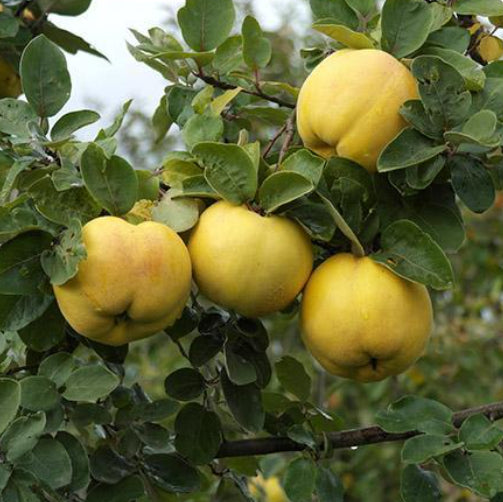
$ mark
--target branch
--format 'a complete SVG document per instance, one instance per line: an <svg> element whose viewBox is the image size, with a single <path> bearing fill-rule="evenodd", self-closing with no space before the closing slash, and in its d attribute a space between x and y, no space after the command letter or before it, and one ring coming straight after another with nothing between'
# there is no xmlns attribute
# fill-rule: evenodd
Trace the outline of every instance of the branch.
<svg viewBox="0 0 503 502"><path fill-rule="evenodd" d="M301 451L307 448L305 445L297 443L289 438L285 437L268 437L252 439L223 442L217 455L218 458L260 455L282 452L290 452ZM331 444L332 448L337 449L353 447L386 442L401 441L423 433L416 431L409 431L402 433L388 433L378 426L373 426L364 428L340 431L326 434L326 437ZM483 414L492 421L503 418L503 401L467 409L454 413L452 423L457 429L470 415Z"/></svg>
<svg viewBox="0 0 503 502"><path fill-rule="evenodd" d="M224 82L215 78L211 76L206 75L201 72L197 73L194 72L193 74L200 79L208 84L221 89L225 90L229 90L236 89L237 86ZM281 106L293 109L295 105L276 97L272 96L266 94L260 90L254 91L244 89L240 92L259 97L268 101L273 102Z"/></svg>
<svg viewBox="0 0 503 502"><path fill-rule="evenodd" d="M293 139L295 132L295 123L296 115L294 110L288 119L286 123L286 135L279 154L278 163L278 167L282 162L284 157Z"/></svg>

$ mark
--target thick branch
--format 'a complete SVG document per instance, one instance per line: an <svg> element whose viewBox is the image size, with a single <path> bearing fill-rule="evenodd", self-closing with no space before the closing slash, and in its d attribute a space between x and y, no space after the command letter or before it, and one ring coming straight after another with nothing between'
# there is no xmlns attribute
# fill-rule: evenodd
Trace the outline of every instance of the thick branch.
<svg viewBox="0 0 503 502"><path fill-rule="evenodd" d="M217 454L217 458L249 456L283 452L292 452L305 450L306 446L295 442L287 437L267 437L262 438L224 442ZM401 441L420 434L418 431L409 431L402 433L388 433L376 425L364 428L340 431L327 434L328 441L334 449L346 448L386 442ZM467 409L456 412L453 416L453 424L457 429L469 417L476 414L483 414L492 421L503 418L503 401Z"/></svg>
<svg viewBox="0 0 503 502"><path fill-rule="evenodd" d="M274 96L268 95L261 91L259 86L258 90L254 91L243 89L242 92L251 95L256 96L268 101L273 102L281 106L293 109L295 108L295 104L290 103ZM194 75L206 83L218 88L225 90L229 90L236 89L237 86L224 82L213 77L200 72L198 73L194 73Z"/></svg>

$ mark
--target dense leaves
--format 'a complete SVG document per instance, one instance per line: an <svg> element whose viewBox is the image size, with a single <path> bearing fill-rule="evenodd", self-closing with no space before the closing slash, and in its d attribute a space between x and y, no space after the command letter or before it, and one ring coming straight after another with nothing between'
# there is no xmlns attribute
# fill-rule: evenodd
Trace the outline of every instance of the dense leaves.
<svg viewBox="0 0 503 502"><path fill-rule="evenodd" d="M76 500L121 502L169 500L194 491L191 501L250 501L262 494L261 482L273 484L293 502L363 500L382 494L412 502L441 501L439 476L482 497L497 500L502 495L500 446L503 432L488 415L474 414L455 429L452 411L440 401L456 404L480 400L462 376L487 362L487 368L500 367L498 338L486 333L501 313L500 241L465 230L464 218L502 204L497 190L503 187L502 137L503 65L480 49L492 41L497 45L503 10L498 0L458 0L454 2L428 2L420 0L309 0L317 37L307 37L312 46L301 50L305 69L298 66L292 51L300 46L287 29L274 29L255 18L253 9L237 13L233 0L187 0L175 16L179 27L153 28L144 34L131 30L137 45L127 44L132 57L162 75L166 83L150 126L162 158L137 158L123 131L135 131L139 113L129 114L130 100L94 138L82 142L79 131L101 119L95 110L66 110L72 86L63 51L105 57L80 36L55 26L52 14L77 17L88 9L92 0L14 1L2 4L0 15L0 74L5 60L13 68L9 77L19 89L0 90L0 418L0 499L7 502ZM332 378L312 363L298 336L298 299L282 312L263 320L247 319L212 304L194 287L182 314L163 335L123 347L103 346L74 332L62 314L50 288L75 278L87 253L81 237L84 223L103 214L120 217L133 224L153 220L178 232L186 243L202 212L217 199L249 208L257 218L293 218L312 240L316 266L332 254L346 252L368 256L401 277L443 291L456 283L450 260L463 244L486 238L477 255L466 260L471 280L467 288L434 294L435 303L446 306L449 298L458 300L458 310L436 309L440 324L455 315L447 333L434 339L428 356L438 363L433 369L429 358L394 380L363 386ZM342 47L354 50L383 49L402 62L417 81L418 94L399 109L406 127L382 150L375 173L344 157L323 158L301 145L294 112L302 81L319 62ZM381 404L404 396L376 415L377 424L388 433L420 433L404 441L401 450L359 448L332 455L331 433L341 428L343 415L351 427L368 422ZM236 445L249 448L258 434L305 451L295 456L218 458ZM478 273L471 262L484 262L493 273L484 276L483 299L470 297ZM472 309L484 329L465 328L464 319ZM101 317L102 308L90 294L87 300ZM400 496L393 487L401 470ZM129 321L137 322L135 309L128 309ZM376 469L390 477L379 484ZM450 382L453 396L440 394ZM134 300L148 301L149 290ZM460 295L470 298L461 308ZM252 248L246 266L256 257ZM496 382L495 398L502 394Z"/></svg>

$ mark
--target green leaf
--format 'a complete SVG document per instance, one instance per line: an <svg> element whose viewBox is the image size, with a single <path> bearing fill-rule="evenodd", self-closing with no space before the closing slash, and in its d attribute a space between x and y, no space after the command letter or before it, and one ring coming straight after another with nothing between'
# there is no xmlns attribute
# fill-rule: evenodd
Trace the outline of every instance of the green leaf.
<svg viewBox="0 0 503 502"><path fill-rule="evenodd" d="M73 410L71 416L71 420L77 427L85 427L92 424L100 425L109 424L113 422L112 416L105 407L92 403L79 403Z"/></svg>
<svg viewBox="0 0 503 502"><path fill-rule="evenodd" d="M409 463L418 464L423 463L432 458L440 456L462 447L464 443L454 443L448 436L440 435L433 435L423 434L409 439L404 443L401 454L403 464L404 463Z"/></svg>
<svg viewBox="0 0 503 502"><path fill-rule="evenodd" d="M476 213L482 213L492 206L495 199L495 190L493 181L489 172L477 158L458 155L449 158L448 164L451 170L451 179L452 185L456 193L469 209Z"/></svg>
<svg viewBox="0 0 503 502"><path fill-rule="evenodd" d="M192 161L192 157L184 152L173 152L173 156L166 159L163 164L162 179L166 184L172 187L180 187L185 179L192 177L202 175L203 171L199 166ZM186 154L180 158L174 157L177 154Z"/></svg>
<svg viewBox="0 0 503 502"><path fill-rule="evenodd" d="M137 469L133 461L120 454L110 446L106 445L98 447L94 452L90 458L90 469L92 476L95 480L110 484L116 483L133 473Z"/></svg>
<svg viewBox="0 0 503 502"><path fill-rule="evenodd" d="M242 29L243 57L246 64L253 70L266 67L270 60L272 55L272 51L271 44L268 39L263 36L263 33L257 20L251 16L246 16L243 22Z"/></svg>
<svg viewBox="0 0 503 502"><path fill-rule="evenodd" d="M4 181L3 186L0 191L0 204L4 204L8 202L12 191L16 183L19 176L22 172L27 170L33 163L33 158L22 158L17 160L11 165L9 170Z"/></svg>
<svg viewBox="0 0 503 502"><path fill-rule="evenodd" d="M492 110L497 116L499 120L503 119L503 78L496 78L488 77L483 90L473 94L473 98L472 111L485 110Z"/></svg>
<svg viewBox="0 0 503 502"><path fill-rule="evenodd" d="M238 351L240 350L232 350L239 348L239 344L235 344L227 343L225 347L225 356L227 373L231 382L237 385L243 385L250 384L257 381L257 373L253 364Z"/></svg>
<svg viewBox="0 0 503 502"><path fill-rule="evenodd" d="M233 384L223 369L221 374L221 384L224 395L230 410L236 421L246 429L255 432L262 430L264 424L265 416L261 401L261 394L259 389L255 383L240 386Z"/></svg>
<svg viewBox="0 0 503 502"><path fill-rule="evenodd" d="M310 395L311 389L311 379L305 370L304 366L294 358L290 356L285 356L275 364L276 373L280 382L284 389L296 396L302 401L307 401Z"/></svg>
<svg viewBox="0 0 503 502"><path fill-rule="evenodd" d="M422 134L427 137L436 140L441 140L443 137L443 128L441 123L437 120L436 122L427 114L423 104L420 100L409 100L404 103L400 109L400 113L405 120Z"/></svg>
<svg viewBox="0 0 503 502"><path fill-rule="evenodd" d="M273 212L282 206L312 192L315 188L311 181L302 174L292 171L277 171L266 178L261 185L259 191L259 202L262 208L268 213Z"/></svg>
<svg viewBox="0 0 503 502"><path fill-rule="evenodd" d="M104 129L101 129L96 137L96 141L103 140L108 138L112 138L120 129L133 100L131 99L123 103L121 110L114 119L111 125Z"/></svg>
<svg viewBox="0 0 503 502"><path fill-rule="evenodd" d="M284 490L288 498L292 502L305 502L311 498L315 488L315 483L317 470L315 464L311 459L303 458L298 458L290 463L283 477L283 484Z"/></svg>
<svg viewBox="0 0 503 502"><path fill-rule="evenodd" d="M155 134L155 140L157 144L164 138L170 129L173 123L173 121L168 113L166 95L163 95L156 109L152 118L152 124Z"/></svg>
<svg viewBox="0 0 503 502"><path fill-rule="evenodd" d="M21 379L21 406L26 409L32 411L48 411L57 406L60 401L60 396L56 389L55 383L43 376L29 376Z"/></svg>
<svg viewBox="0 0 503 502"><path fill-rule="evenodd" d="M463 55L456 51L437 47L429 47L421 51L426 54L437 56L445 62L455 68L462 76L464 78L467 89L474 91L478 91L483 89L485 80L486 79L485 74L479 65L472 59Z"/></svg>
<svg viewBox="0 0 503 502"><path fill-rule="evenodd" d="M43 434L46 423L46 417L43 412L39 412L30 416L26 416L20 417L13 421L5 431L0 439L0 447L3 452L6 452L6 458L11 462L16 460L26 453L32 450L38 442L39 437Z"/></svg>
<svg viewBox="0 0 503 502"><path fill-rule="evenodd" d="M79 110L63 115L54 125L51 130L51 136L53 141L59 141L71 137L73 133L82 128L95 122L100 119L100 115L96 112L89 110Z"/></svg>
<svg viewBox="0 0 503 502"><path fill-rule="evenodd" d="M73 219L70 223L69 227L60 234L57 244L49 250L45 250L41 256L41 264L44 271L49 277L53 285L62 285L76 275L78 271L79 263L87 257L87 253L84 245L82 241L82 227L79 220Z"/></svg>
<svg viewBox="0 0 503 502"><path fill-rule="evenodd" d="M490 110L481 110L470 117L467 122L463 125L461 131L457 130L446 131L444 135L445 139L455 145L464 144L475 144L483 147L494 148L498 146L501 141L501 135L496 133L496 128L498 123L496 114Z"/></svg>
<svg viewBox="0 0 503 502"><path fill-rule="evenodd" d="M116 375L106 368L98 364L94 364L80 368L73 372L66 381L66 389L63 395L67 400L74 401L81 401L94 402L98 399L108 395L119 385L120 381Z"/></svg>
<svg viewBox="0 0 503 502"><path fill-rule="evenodd" d="M454 277L452 267L444 252L436 242L416 224L408 220L398 220L387 227L383 232L381 238L381 246L382 250L370 256L373 260L385 266L401 277L441 290L451 288L454 283Z"/></svg>
<svg viewBox="0 0 503 502"><path fill-rule="evenodd" d="M107 57L99 51L97 50L85 40L81 37L69 31L60 28L49 21L45 21L41 28L44 35L65 51L71 54L76 54L80 51L96 56L109 61Z"/></svg>
<svg viewBox="0 0 503 502"><path fill-rule="evenodd" d="M493 497L499 492L503 491L503 477L500 475L503 470L503 459L499 453L484 451L478 451L467 453L457 451L443 457L443 465L452 481L457 484L468 488L478 494L484 497Z"/></svg>
<svg viewBox="0 0 503 502"><path fill-rule="evenodd" d="M239 68L244 63L242 49L242 37L238 35L227 38L218 48L217 48L213 62L213 67L221 74L227 74Z"/></svg>
<svg viewBox="0 0 503 502"><path fill-rule="evenodd" d="M170 191L166 192L160 202L152 210L152 220L165 224L176 232L184 232L192 228L197 222L199 218L199 209L200 205L196 199L187 197L173 198L174 192Z"/></svg>
<svg viewBox="0 0 503 502"><path fill-rule="evenodd" d="M63 386L72 372L73 372L76 367L76 360L72 355L64 352L58 352L53 354L42 360L39 366L38 373L39 375L47 377L55 383L58 388Z"/></svg>
<svg viewBox="0 0 503 502"><path fill-rule="evenodd" d="M434 473L422 469L418 466L414 465L408 465L402 470L401 479L401 497L404 502L440 502L441 498L441 493L437 478Z"/></svg>
<svg viewBox="0 0 503 502"><path fill-rule="evenodd" d="M0 132L22 138L29 138L33 135L30 129L30 124L36 124L38 120L36 113L30 104L20 100L11 98L5 98L0 100Z"/></svg>
<svg viewBox="0 0 503 502"><path fill-rule="evenodd" d="M48 248L52 240L52 236L44 232L37 231L33 231L22 234L6 243L0 247L0 294L15 295L27 295L36 293L39 287L44 280L44 275L40 265L40 257L44 250Z"/></svg>
<svg viewBox="0 0 503 502"><path fill-rule="evenodd" d="M290 155L282 162L280 169L282 171L289 171L298 173L302 175L307 179L311 181L314 186L317 186L323 173L323 171L325 164L325 160L306 149L301 149Z"/></svg>
<svg viewBox="0 0 503 502"><path fill-rule="evenodd" d="M19 30L20 25L17 19L13 16L11 12L4 9L0 14L0 38L8 38L15 37Z"/></svg>
<svg viewBox="0 0 503 502"><path fill-rule="evenodd" d="M15 380L7 378L0 378L0 435L3 432L16 416L18 410L20 405L21 395L20 387L19 383Z"/></svg>
<svg viewBox="0 0 503 502"><path fill-rule="evenodd" d="M54 300L52 296L39 293L27 296L0 295L0 330L5 331L16 331L21 329L28 325L43 314L48 307Z"/></svg>
<svg viewBox="0 0 503 502"><path fill-rule="evenodd" d="M60 49L43 35L38 35L26 47L23 52L20 63L20 71L24 95L40 117L50 117L58 113L68 100L71 92L71 82L65 58Z"/></svg>
<svg viewBox="0 0 503 502"><path fill-rule="evenodd" d="M109 160L102 149L94 143L90 143L82 155L81 160L81 171L84 182L88 190L99 203L109 212L114 215L121 215L127 213L133 206L137 199L138 181L133 168L125 159L117 156L112 156Z"/></svg>
<svg viewBox="0 0 503 502"><path fill-rule="evenodd" d="M158 454L145 457L144 468L149 479L156 485L167 492L174 493L188 493L200 490L201 480L197 470L176 455Z"/></svg>
<svg viewBox="0 0 503 502"><path fill-rule="evenodd" d="M91 0L39 0L40 7L42 8L44 12L51 12L57 14L69 16L76 16L84 13L89 7L91 3Z"/></svg>
<svg viewBox="0 0 503 502"><path fill-rule="evenodd" d="M346 0L346 2L355 12L368 20L375 16L377 13L377 6L375 0Z"/></svg>
<svg viewBox="0 0 503 502"><path fill-rule="evenodd" d="M233 144L205 143L200 143L194 147L193 152L205 168L204 176L212 189L229 202L235 204L241 204L253 198L257 189L257 175L251 159L244 149L237 145Z"/></svg>
<svg viewBox="0 0 503 502"><path fill-rule="evenodd" d="M467 50L470 42L470 34L467 29L457 26L447 26L432 32L428 37L426 44L429 45L436 46L453 50L462 54Z"/></svg>
<svg viewBox="0 0 503 502"><path fill-rule="evenodd" d="M358 238L346 221L330 200L319 192L316 192L318 197L320 198L328 212L332 218L334 222L343 235L348 238L351 243L352 252L359 256L364 256L365 252Z"/></svg>
<svg viewBox="0 0 503 502"><path fill-rule="evenodd" d="M361 49L374 48L374 44L372 40L363 33L351 30L351 29L343 25L337 24L330 24L328 20L320 20L313 24L313 29L328 36L347 47L355 49Z"/></svg>
<svg viewBox="0 0 503 502"><path fill-rule="evenodd" d="M209 112L202 115L197 114L190 117L183 127L182 134L182 138L190 150L199 143L204 142L215 142L221 139L224 132L224 122L220 116L215 116Z"/></svg>
<svg viewBox="0 0 503 502"><path fill-rule="evenodd" d="M379 156L377 166L379 172L386 172L411 166L430 160L447 149L447 145L437 145L430 139L424 136L414 129L410 128L406 128L390 143L386 147Z"/></svg>
<svg viewBox="0 0 503 502"><path fill-rule="evenodd" d="M224 92L218 96L212 101L210 105L211 111L214 115L219 115L225 110L226 106L230 104L239 94L243 89L240 87L236 87L238 88L228 90Z"/></svg>
<svg viewBox="0 0 503 502"><path fill-rule="evenodd" d="M503 439L503 430L496 425L485 416L481 414L469 416L463 423L460 428L458 436L459 440L465 443L466 449L471 450L475 450L494 449Z"/></svg>
<svg viewBox="0 0 503 502"><path fill-rule="evenodd" d="M431 33L439 29L450 21L453 15L453 11L451 7L441 4L435 2L428 5L432 13L432 23L430 29Z"/></svg>
<svg viewBox="0 0 503 502"><path fill-rule="evenodd" d="M57 489L68 485L72 479L72 466L70 458L65 448L60 442L55 439L49 438L41 438L30 454L18 461L19 465L25 470L31 473L37 478L41 480L53 489Z"/></svg>
<svg viewBox="0 0 503 502"><path fill-rule="evenodd" d="M145 492L143 483L140 477L136 475L133 475L125 478L117 483L112 485L108 484L99 484L90 490L85 502L134 502L144 495Z"/></svg>
<svg viewBox="0 0 503 502"><path fill-rule="evenodd" d="M497 16L503 15L503 4L498 0L457 0L453 6L454 11L459 14L466 15Z"/></svg>
<svg viewBox="0 0 503 502"><path fill-rule="evenodd" d="M405 169L405 175L407 184L412 188L418 190L423 190L431 185L431 184L442 170L446 163L445 157L439 156L423 163L413 166L411 166Z"/></svg>
<svg viewBox="0 0 503 502"><path fill-rule="evenodd" d="M178 452L194 464L206 464L214 459L220 447L222 440L222 434L220 421L216 413L207 410L199 404L195 403L191 403L184 406L177 415L175 422L175 446Z"/></svg>
<svg viewBox="0 0 503 502"><path fill-rule="evenodd" d="M205 389L205 380L199 371L191 368L183 368L173 372L166 377L164 384L166 393L171 397L181 401L190 401L199 397Z"/></svg>
<svg viewBox="0 0 503 502"><path fill-rule="evenodd" d="M52 222L67 226L72 226L72 221L76 219L83 223L95 218L100 214L101 207L84 187L77 187L62 191L58 191L49 177L44 177L30 187L29 192L33 199L38 212Z"/></svg>
<svg viewBox="0 0 503 502"><path fill-rule="evenodd" d="M190 346L189 353L189 358L192 365L199 367L207 363L215 356L219 353L223 346L223 340L217 337L205 335L195 337Z"/></svg>
<svg viewBox="0 0 503 502"><path fill-rule="evenodd" d="M160 180L157 174L149 170L135 170L136 175L138 180L138 193L137 200L146 200L157 201L159 196L160 184Z"/></svg>
<svg viewBox="0 0 503 502"><path fill-rule="evenodd" d="M330 18L334 24L339 24L344 25L352 29L358 28L359 23L358 18L353 9L351 9L346 1L336 0L310 0L311 9L315 20Z"/></svg>
<svg viewBox="0 0 503 502"><path fill-rule="evenodd" d="M435 434L440 435L449 433L453 430L452 421L452 411L444 405L436 401L416 396L406 396L389 405L388 408L377 413L376 418L377 424L387 432L394 433L401 433L415 430L429 434Z"/></svg>
<svg viewBox="0 0 503 502"><path fill-rule="evenodd" d="M307 230L312 238L327 242L330 241L334 235L336 228L335 223L326 210L324 204L315 201L310 198L302 198L297 200L293 207L288 209L286 215L298 221Z"/></svg>
<svg viewBox="0 0 503 502"><path fill-rule="evenodd" d="M89 462L86 450L78 438L67 432L61 431L56 434L56 440L63 445L71 461L72 474L70 484L70 490L77 491L86 488L90 481L90 477ZM110 502L108 498L106 502Z"/></svg>
<svg viewBox="0 0 503 502"><path fill-rule="evenodd" d="M464 121L470 109L472 99L470 93L466 88L463 76L452 66L435 56L418 56L412 63L411 70L414 76L418 81L418 90L425 109L431 120L436 126L445 129L452 128Z"/></svg>
<svg viewBox="0 0 503 502"><path fill-rule="evenodd" d="M409 0L405 3L401 0L386 0L382 10L381 27L382 25L382 45L383 49L399 58L405 57L421 47L426 40L429 34L432 21L432 13L427 4L421 0Z"/></svg>
<svg viewBox="0 0 503 502"><path fill-rule="evenodd" d="M341 481L333 471L328 467L318 466L316 473L316 492L318 496L319 502L343 502L344 494L344 489Z"/></svg>
<svg viewBox="0 0 503 502"><path fill-rule="evenodd" d="M235 13L232 0L186 0L185 6L178 11L178 22L185 40L190 47L196 51L209 51L214 49L226 40L232 28L235 17Z"/></svg>

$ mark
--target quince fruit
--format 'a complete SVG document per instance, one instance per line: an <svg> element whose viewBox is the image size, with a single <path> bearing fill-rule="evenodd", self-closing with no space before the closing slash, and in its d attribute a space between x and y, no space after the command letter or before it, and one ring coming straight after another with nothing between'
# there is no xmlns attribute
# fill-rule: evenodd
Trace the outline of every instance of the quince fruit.
<svg viewBox="0 0 503 502"><path fill-rule="evenodd" d="M500 59L503 55L503 42L500 38L493 36L485 36L480 40L478 48L478 52L482 59L486 62L491 62Z"/></svg>
<svg viewBox="0 0 503 502"><path fill-rule="evenodd" d="M252 496L263 502L288 502L288 500L277 476L272 476L266 479L260 474L253 478L249 484L249 489Z"/></svg>
<svg viewBox="0 0 503 502"><path fill-rule="evenodd" d="M407 124L398 112L404 101L418 98L416 81L408 69L390 54L379 50L371 49L356 50L344 49L329 56L316 67L303 84L299 96L297 107L297 123L299 133L306 147L326 158L336 155L350 159L360 164L370 172L375 172L377 159L384 148Z"/></svg>
<svg viewBox="0 0 503 502"><path fill-rule="evenodd" d="M310 240L306 232L297 223L282 216L262 216L244 206L235 206L220 200L205 210L190 237L188 246L192 261L195 281L203 294L217 304L233 310L246 317L260 317L286 308L298 295L307 281L312 270L313 262L313 254Z"/></svg>
<svg viewBox="0 0 503 502"><path fill-rule="evenodd" d="M301 320L303 339L307 348L323 367L332 374L364 382L376 381L401 373L411 366L424 351L432 328L432 307L429 295L425 286L404 279L367 257L358 258L346 252L331 257L315 270L304 291L301 309Z"/></svg>
<svg viewBox="0 0 503 502"><path fill-rule="evenodd" d="M83 336L104 344L117 346L152 335L173 324L182 312L190 292L191 284L191 266L189 254L183 242L175 232L166 226L155 222L144 222L136 226L116 217L106 216L89 221L83 228L83 240L88 257L80 263L77 275L61 286L54 285L54 291L60 310L72 328Z"/></svg>
<svg viewBox="0 0 503 502"><path fill-rule="evenodd" d="M4 58L0 56L0 99L9 97L16 98L23 93L22 92L21 80L19 75L13 65L8 61Z"/></svg>

